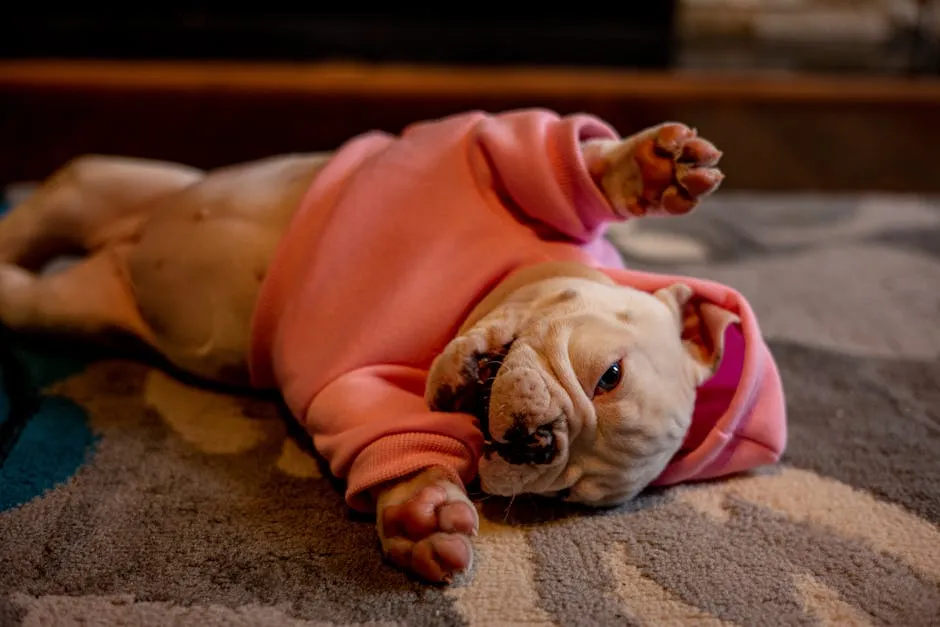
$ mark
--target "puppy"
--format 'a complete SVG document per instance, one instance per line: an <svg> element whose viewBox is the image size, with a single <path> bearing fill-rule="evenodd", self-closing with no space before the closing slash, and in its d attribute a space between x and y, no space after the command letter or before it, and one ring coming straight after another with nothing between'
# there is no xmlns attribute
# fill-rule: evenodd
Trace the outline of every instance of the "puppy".
<svg viewBox="0 0 940 627"><path fill-rule="evenodd" d="M336 476L346 481L346 500L353 509L375 513L383 553L392 563L431 582L445 582L470 567L478 516L463 487L479 474L483 489L496 495L541 494L596 506L620 504L647 487L722 476L778 460L785 442L785 417L780 379L746 299L730 288L704 281L628 271L603 235L608 224L641 216L686 214L720 185L719 150L681 123L665 123L624 138L597 117L530 109L495 114L473 112L412 125L399 136L371 132L352 139L331 154L287 155L206 172L176 164L96 156L80 157L56 173L0 221L0 322L18 331L88 335L119 331L142 341L177 367L210 381L278 390ZM59 273L40 273L50 260L76 252L81 260Z"/></svg>

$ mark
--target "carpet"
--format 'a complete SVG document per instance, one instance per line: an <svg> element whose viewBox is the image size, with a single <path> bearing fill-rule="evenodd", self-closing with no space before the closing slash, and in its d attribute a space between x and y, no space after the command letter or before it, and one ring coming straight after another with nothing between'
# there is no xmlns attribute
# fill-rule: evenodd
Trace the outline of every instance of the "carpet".
<svg viewBox="0 0 940 627"><path fill-rule="evenodd" d="M480 499L483 520L474 572L447 590L419 585L381 562L371 521L349 514L338 491L274 401L195 388L146 365L126 359L91 359L67 346L31 346L7 338L4 380L11 397L0 400L0 453L0 624L35 625L522 625L938 625L940 617L940 199L898 195L760 195L721 192L689 218L638 222L611 232L632 266L711 278L731 284L752 300L783 376L790 416L790 444L782 464L736 478L645 493L630 505L596 514L535 499Z"/></svg>

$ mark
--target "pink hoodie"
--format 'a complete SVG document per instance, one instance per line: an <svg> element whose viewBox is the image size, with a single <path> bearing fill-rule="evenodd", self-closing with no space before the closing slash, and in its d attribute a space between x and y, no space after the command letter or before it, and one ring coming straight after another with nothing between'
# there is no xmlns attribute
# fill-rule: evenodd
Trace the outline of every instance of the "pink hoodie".
<svg viewBox="0 0 940 627"><path fill-rule="evenodd" d="M372 510L368 488L435 464L452 470L454 480L470 481L475 475L483 439L475 417L431 412L422 397L429 366L480 299L510 273L524 266L554 260L577 261L601 268L619 283L651 291L681 278L626 271L616 251L602 236L605 226L617 218L587 171L578 145L589 138L619 138L615 130L589 115L560 116L537 108L494 115L475 112L410 126L398 138L374 131L348 141L316 178L281 243L264 282L254 321L251 365L253 382L260 387L279 387L290 410L304 424L336 476L347 481L347 503L356 510ZM700 388L693 426L681 451L657 481L661 484L716 477L777 461L786 442L785 410L780 379L753 313L743 296L726 286L682 277L699 295L738 314L743 323L729 328L720 372Z"/></svg>

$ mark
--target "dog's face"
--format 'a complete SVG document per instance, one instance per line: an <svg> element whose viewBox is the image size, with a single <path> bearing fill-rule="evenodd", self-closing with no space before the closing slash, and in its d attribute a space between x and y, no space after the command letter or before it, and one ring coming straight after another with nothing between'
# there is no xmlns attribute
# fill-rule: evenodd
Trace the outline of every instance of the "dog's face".
<svg viewBox="0 0 940 627"><path fill-rule="evenodd" d="M705 314L690 302L691 290L680 283L652 294L589 279L552 279L524 288L456 339L433 365L427 395L433 409L470 412L480 419L486 442L479 468L482 488L493 495L512 496L524 493L562 496L570 501L597 506L614 505L633 498L661 473L681 446L690 425L698 386L713 372L718 363L724 329L735 317L716 308Z"/></svg>

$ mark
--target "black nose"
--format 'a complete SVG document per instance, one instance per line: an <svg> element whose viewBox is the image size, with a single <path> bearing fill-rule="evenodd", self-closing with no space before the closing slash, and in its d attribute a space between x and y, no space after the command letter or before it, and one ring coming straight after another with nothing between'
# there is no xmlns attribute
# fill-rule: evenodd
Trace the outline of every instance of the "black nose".
<svg viewBox="0 0 940 627"><path fill-rule="evenodd" d="M522 425L518 424L510 428L504 435L504 442L494 442L488 445L490 451L498 453L506 462L516 465L528 464L541 465L550 463L557 455L556 439L551 425L544 425L531 432Z"/></svg>

